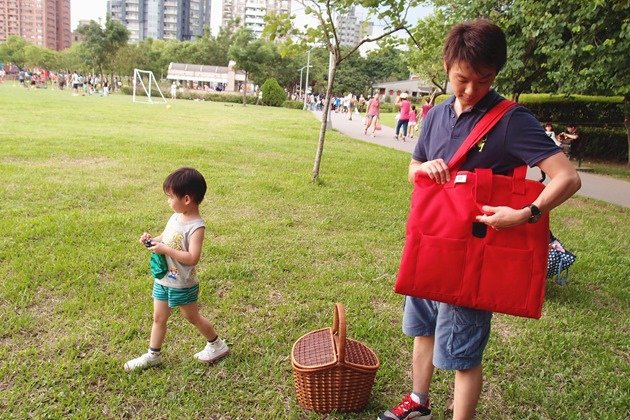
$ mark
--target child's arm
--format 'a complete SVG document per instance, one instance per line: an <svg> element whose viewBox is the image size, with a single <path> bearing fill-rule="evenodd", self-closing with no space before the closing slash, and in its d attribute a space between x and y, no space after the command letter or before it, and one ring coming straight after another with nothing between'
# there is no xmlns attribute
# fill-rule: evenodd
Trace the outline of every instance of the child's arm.
<svg viewBox="0 0 630 420"><path fill-rule="evenodd" d="M157 238L154 246L149 248L148 249L158 254L166 255L176 260L185 265L192 266L196 265L200 258L205 231L205 227L201 227L194 231L190 238L188 251L183 251L177 250L166 245L161 242L157 242Z"/></svg>

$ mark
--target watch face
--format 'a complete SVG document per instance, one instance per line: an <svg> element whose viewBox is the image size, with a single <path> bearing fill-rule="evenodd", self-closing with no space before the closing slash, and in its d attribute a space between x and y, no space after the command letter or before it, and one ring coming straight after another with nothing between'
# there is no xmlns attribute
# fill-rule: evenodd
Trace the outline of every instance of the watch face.
<svg viewBox="0 0 630 420"><path fill-rule="evenodd" d="M541 213L539 209L534 205L529 205L528 207L530 208L531 214L530 218L528 220L529 223L534 223L538 221L541 216Z"/></svg>

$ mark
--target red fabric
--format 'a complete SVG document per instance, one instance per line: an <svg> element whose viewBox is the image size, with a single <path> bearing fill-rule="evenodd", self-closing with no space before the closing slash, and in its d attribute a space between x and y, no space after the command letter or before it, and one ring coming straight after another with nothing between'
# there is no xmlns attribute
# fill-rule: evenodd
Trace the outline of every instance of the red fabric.
<svg viewBox="0 0 630 420"><path fill-rule="evenodd" d="M406 240L395 288L397 293L449 303L455 305L540 319L545 292L549 235L549 216L545 213L536 224L526 224L498 231L478 223L475 237L472 224L476 222L475 216L482 214L481 206L486 205L522 208L533 202L544 188L542 183L525 179L526 166L516 167L512 176L494 175L490 169L478 169L473 172L457 170L470 147L483 137L513 104L507 101L488 112L475 127L449 164L451 179L447 184L437 184L421 172L416 174L406 232Z"/></svg>

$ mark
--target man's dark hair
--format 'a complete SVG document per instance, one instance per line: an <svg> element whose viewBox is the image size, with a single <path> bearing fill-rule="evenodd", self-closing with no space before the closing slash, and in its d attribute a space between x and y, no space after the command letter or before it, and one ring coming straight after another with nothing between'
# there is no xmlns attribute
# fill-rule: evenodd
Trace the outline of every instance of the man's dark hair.
<svg viewBox="0 0 630 420"><path fill-rule="evenodd" d="M443 51L444 62L446 63L447 70L448 72L454 63L461 61L466 62L474 68L479 70L484 67L489 67L494 69L498 73L503 67L507 59L507 46L505 34L499 27L489 20L480 18L471 21L467 21L454 26L449 31L445 40Z"/></svg>
<svg viewBox="0 0 630 420"><path fill-rule="evenodd" d="M189 195L198 205L203 201L207 188L206 182L202 174L194 168L183 167L168 175L163 184L163 190L166 192L171 192L180 198Z"/></svg>

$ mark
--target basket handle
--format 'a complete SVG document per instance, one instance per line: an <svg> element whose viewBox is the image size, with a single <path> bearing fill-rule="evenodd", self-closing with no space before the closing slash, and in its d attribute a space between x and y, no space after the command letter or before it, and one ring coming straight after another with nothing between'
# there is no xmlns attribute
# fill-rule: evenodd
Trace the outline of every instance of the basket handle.
<svg viewBox="0 0 630 420"><path fill-rule="evenodd" d="M346 326L345 309L341 303L336 303L334 307L333 327L332 328L333 337L335 342L338 356L338 362L341 363L345 362L346 331Z"/></svg>

